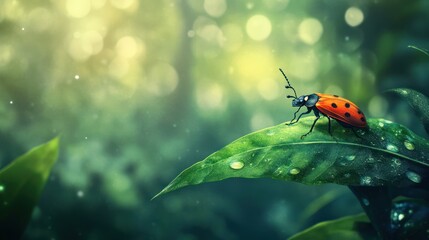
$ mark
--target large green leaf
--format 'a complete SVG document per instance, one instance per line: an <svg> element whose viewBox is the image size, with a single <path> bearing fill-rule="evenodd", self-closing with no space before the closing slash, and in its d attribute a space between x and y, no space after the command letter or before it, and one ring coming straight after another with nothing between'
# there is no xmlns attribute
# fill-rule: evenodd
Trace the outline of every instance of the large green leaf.
<svg viewBox="0 0 429 240"><path fill-rule="evenodd" d="M427 133L429 133L429 99L423 94L417 91L411 89L403 88L395 88L397 89L392 89L385 92L390 93L392 93L405 99L412 108L423 124Z"/></svg>
<svg viewBox="0 0 429 240"><path fill-rule="evenodd" d="M32 213L33 208L37 203L41 193L50 173L52 167L57 159L58 153L58 148L59 140L56 138L48 142L32 149L28 152L14 160L13 162L0 171L0 239L19 239L24 231Z"/></svg>
<svg viewBox="0 0 429 240"><path fill-rule="evenodd" d="M374 240L379 239L376 232L373 228L369 220L366 215L363 213L357 215L349 216L334 220L319 223L289 238L289 240L325 240L330 239L353 240Z"/></svg>
<svg viewBox="0 0 429 240"><path fill-rule="evenodd" d="M338 123L333 123L333 137L327 133L327 122L326 118L319 121L313 132L303 139L299 137L307 132L314 120L314 116L301 119L298 124L290 125L282 124L255 132L240 138L218 151L212 154L202 161L196 163L181 173L164 189L155 197L186 186L215 181L233 177L252 178L270 178L310 184L335 183L345 185L381 186L385 185L404 186L424 183L427 179L429 164L429 144L425 139L418 136L402 125L381 119L368 119L369 129L365 131L358 130L359 137L355 136L351 130L341 127Z"/></svg>

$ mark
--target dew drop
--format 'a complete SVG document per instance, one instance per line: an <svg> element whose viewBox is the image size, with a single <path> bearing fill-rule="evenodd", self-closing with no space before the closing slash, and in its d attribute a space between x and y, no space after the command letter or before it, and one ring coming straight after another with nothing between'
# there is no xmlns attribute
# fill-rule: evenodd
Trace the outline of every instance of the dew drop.
<svg viewBox="0 0 429 240"><path fill-rule="evenodd" d="M396 145L388 144L386 147L387 150L394 152L398 152L398 147L394 146Z"/></svg>
<svg viewBox="0 0 429 240"><path fill-rule="evenodd" d="M290 170L289 173L293 175L296 175L300 173L300 170L298 168L294 168Z"/></svg>
<svg viewBox="0 0 429 240"><path fill-rule="evenodd" d="M353 161L354 160L356 156L354 155L348 155L350 156L346 156L346 159L350 161Z"/></svg>
<svg viewBox="0 0 429 240"><path fill-rule="evenodd" d="M13 101L8 102L11 104L13 104Z"/></svg>
<svg viewBox="0 0 429 240"><path fill-rule="evenodd" d="M79 75L75 75L74 78L75 80L79 80L80 78L80 76Z"/></svg>
<svg viewBox="0 0 429 240"><path fill-rule="evenodd" d="M4 192L5 188L3 185L0 185L0 193L3 192Z"/></svg>
<svg viewBox="0 0 429 240"><path fill-rule="evenodd" d="M243 168L244 167L244 163L240 161L234 161L236 162L231 162L229 166L230 166L230 168L237 170L239 170Z"/></svg>
<svg viewBox="0 0 429 240"><path fill-rule="evenodd" d="M266 135L271 136L272 136L276 133L274 131L270 130L266 133Z"/></svg>
<svg viewBox="0 0 429 240"><path fill-rule="evenodd" d="M397 158L393 158L392 161L392 165L395 166L400 166L401 165L401 161Z"/></svg>
<svg viewBox="0 0 429 240"><path fill-rule="evenodd" d="M411 151L415 149L415 147L413 143L407 140L405 140L404 143L405 147L409 150Z"/></svg>
<svg viewBox="0 0 429 240"><path fill-rule="evenodd" d="M364 199L363 197L362 202L365 206L369 206L370 204L369 200L365 198Z"/></svg>
<svg viewBox="0 0 429 240"><path fill-rule="evenodd" d="M384 127L384 123L383 122L379 122L378 124L380 127Z"/></svg>
<svg viewBox="0 0 429 240"><path fill-rule="evenodd" d="M398 220L401 221L405 216L405 215L401 213L402 214L398 214Z"/></svg>
<svg viewBox="0 0 429 240"><path fill-rule="evenodd" d="M411 171L407 171L406 173L406 177L407 176L409 180L413 181L411 182L420 183L421 181L421 177L420 175L416 173Z"/></svg>
<svg viewBox="0 0 429 240"><path fill-rule="evenodd" d="M361 177L360 181L362 185L369 185L373 182L372 181L371 177L367 176L362 176L364 177Z"/></svg>

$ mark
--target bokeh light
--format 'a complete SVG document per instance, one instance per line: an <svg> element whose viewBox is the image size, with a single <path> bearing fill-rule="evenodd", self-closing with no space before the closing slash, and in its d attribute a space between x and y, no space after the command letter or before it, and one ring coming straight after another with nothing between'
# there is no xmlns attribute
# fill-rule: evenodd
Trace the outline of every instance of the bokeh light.
<svg viewBox="0 0 429 240"><path fill-rule="evenodd" d="M204 0L204 8L208 15L215 17L219 17L223 15L227 9L227 5L225 0Z"/></svg>
<svg viewBox="0 0 429 240"><path fill-rule="evenodd" d="M202 84L197 87L196 92L196 102L201 111L205 112L209 112L213 114L218 114L218 111L226 110L225 109L227 106L227 100L225 99L225 95L224 91L220 85L215 83L207 85L208 84Z"/></svg>
<svg viewBox="0 0 429 240"><path fill-rule="evenodd" d="M302 41L307 44L312 45L319 41L323 33L323 27L319 20L318 20L314 18L309 18L304 20L299 24L298 31L299 36Z"/></svg>
<svg viewBox="0 0 429 240"><path fill-rule="evenodd" d="M351 7L347 9L345 13L345 20L348 25L352 27L356 27L360 25L364 20L364 15L361 9L360 9L356 7Z"/></svg>
<svg viewBox="0 0 429 240"><path fill-rule="evenodd" d="M86 0L67 0L66 3L66 10L69 16L75 18L82 18L88 15L91 9L91 2Z"/></svg>
<svg viewBox="0 0 429 240"><path fill-rule="evenodd" d="M83 61L87 60L90 56L98 54L102 50L103 46L103 37L99 32L95 31L87 31L83 33L77 32L74 33L69 45L69 53L72 58L79 61Z"/></svg>
<svg viewBox="0 0 429 240"><path fill-rule="evenodd" d="M266 39L270 36L272 28L271 22L266 16L262 15L254 15L247 20L246 27L246 31L249 37L254 40L257 41L261 41Z"/></svg>
<svg viewBox="0 0 429 240"><path fill-rule="evenodd" d="M158 96L163 96L169 94L175 90L179 82L178 76L177 72L175 68L169 64L165 63L159 63L152 67L152 68L148 75L147 82L145 85L146 89L151 93Z"/></svg>

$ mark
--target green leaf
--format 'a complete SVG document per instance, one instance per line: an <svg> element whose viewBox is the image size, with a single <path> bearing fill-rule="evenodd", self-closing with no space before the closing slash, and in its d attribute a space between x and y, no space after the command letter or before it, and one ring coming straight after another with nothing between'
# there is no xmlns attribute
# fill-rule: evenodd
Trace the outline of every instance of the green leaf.
<svg viewBox="0 0 429 240"><path fill-rule="evenodd" d="M393 89L385 91L388 93L392 93L401 97L409 103L409 104L412 108L423 124L427 133L429 134L429 99L423 94L417 91L411 89L403 88L396 88L398 89Z"/></svg>
<svg viewBox="0 0 429 240"><path fill-rule="evenodd" d="M314 116L301 119L297 124L291 126L282 124L255 132L240 138L218 151L212 154L202 161L196 163L181 173L164 189L155 197L186 186L221 180L234 177L249 178L270 178L307 184L335 183L345 185L381 186L385 185L406 186L413 184L422 184L427 178L429 163L429 144L425 139L418 136L402 125L381 119L368 119L369 129L365 131L358 129L359 138L349 129L344 128L336 123L332 124L334 138L328 134L327 118L319 120L313 132L303 139L299 138L309 130L314 120Z"/></svg>
<svg viewBox="0 0 429 240"><path fill-rule="evenodd" d="M413 45L409 45L408 47L416 50L428 56L429 56L429 51L425 49L421 48L418 47Z"/></svg>
<svg viewBox="0 0 429 240"><path fill-rule="evenodd" d="M334 220L322 222L315 225L289 238L289 240L305 240L309 239L314 240L339 239L344 240L364 240L379 239L376 232L373 228L369 220L366 215L364 213L356 215L349 216Z"/></svg>
<svg viewBox="0 0 429 240"><path fill-rule="evenodd" d="M0 239L19 239L23 233L30 219L33 209L37 203L52 168L58 156L58 151L59 141L57 137L52 140L32 149L28 152L14 160L13 162L0 171Z"/></svg>

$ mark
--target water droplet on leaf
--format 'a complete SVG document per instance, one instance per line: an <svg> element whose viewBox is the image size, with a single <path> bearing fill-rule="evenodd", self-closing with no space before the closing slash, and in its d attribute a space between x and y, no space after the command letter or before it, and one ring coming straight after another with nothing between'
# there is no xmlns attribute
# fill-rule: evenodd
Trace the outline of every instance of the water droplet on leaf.
<svg viewBox="0 0 429 240"><path fill-rule="evenodd" d="M396 145L388 144L386 147L387 150L394 152L398 152L398 147L394 146Z"/></svg>
<svg viewBox="0 0 429 240"><path fill-rule="evenodd" d="M348 155L350 156L346 156L346 159L350 161L353 161L354 160L356 156L354 155Z"/></svg>
<svg viewBox="0 0 429 240"><path fill-rule="evenodd" d="M371 177L367 176L363 176L362 178L361 176L360 183L363 185L371 185L372 181Z"/></svg>
<svg viewBox="0 0 429 240"><path fill-rule="evenodd" d="M369 200L365 198L364 199L363 197L362 202L365 206L369 206L370 204Z"/></svg>
<svg viewBox="0 0 429 240"><path fill-rule="evenodd" d="M404 143L405 147L409 150L411 151L415 149L415 147L413 143L407 140L405 140Z"/></svg>
<svg viewBox="0 0 429 240"><path fill-rule="evenodd" d="M298 168L294 168L290 170L289 173L293 175L296 175L300 173L300 170Z"/></svg>
<svg viewBox="0 0 429 240"><path fill-rule="evenodd" d="M409 180L413 181L411 182L420 183L421 181L421 177L420 175L416 173L411 171L407 171L406 173L406 177L407 176Z"/></svg>
<svg viewBox="0 0 429 240"><path fill-rule="evenodd" d="M236 162L231 162L229 166L230 166L230 168L237 170L239 170L243 168L244 167L244 163L240 161L234 161Z"/></svg>

